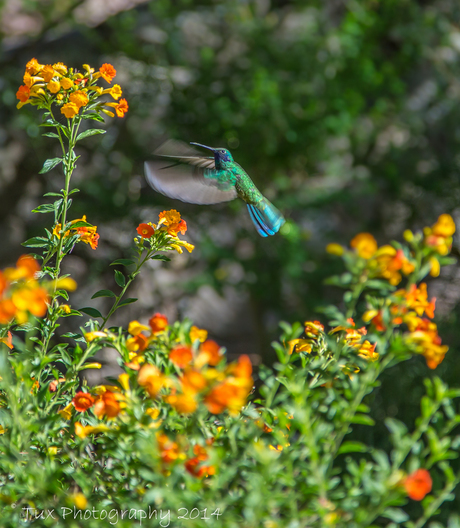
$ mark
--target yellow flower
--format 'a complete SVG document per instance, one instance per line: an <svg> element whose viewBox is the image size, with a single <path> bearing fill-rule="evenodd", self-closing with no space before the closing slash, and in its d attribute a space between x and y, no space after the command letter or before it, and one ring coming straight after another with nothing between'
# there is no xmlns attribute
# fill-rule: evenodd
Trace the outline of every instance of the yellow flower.
<svg viewBox="0 0 460 528"><path fill-rule="evenodd" d="M168 403L181 414L190 414L196 411L197 407L197 402L195 396L193 392L188 392L181 394L172 394L164 398L167 403Z"/></svg>
<svg viewBox="0 0 460 528"><path fill-rule="evenodd" d="M119 375L118 380L123 389L127 392L129 392L130 388L129 383L129 375L126 373L124 373Z"/></svg>
<svg viewBox="0 0 460 528"><path fill-rule="evenodd" d="M87 95L84 91L79 90L72 93L69 98L71 103L75 104L78 108L80 108L88 104L89 100Z"/></svg>
<svg viewBox="0 0 460 528"><path fill-rule="evenodd" d="M49 83L56 74L54 70L51 65L47 65L41 70L40 75L46 83Z"/></svg>
<svg viewBox="0 0 460 528"><path fill-rule="evenodd" d="M195 246L191 244L177 238L171 245L172 248L176 250L179 254L182 254L182 247L183 247L190 253L194 250Z"/></svg>
<svg viewBox="0 0 460 528"><path fill-rule="evenodd" d="M181 217L180 213L175 210L172 210L168 211L164 211L159 214L160 223L164 223L167 225L180 223Z"/></svg>
<svg viewBox="0 0 460 528"><path fill-rule="evenodd" d="M74 407L72 403L69 403L67 406L59 411L58 412L59 415L66 420L70 420Z"/></svg>
<svg viewBox="0 0 460 528"><path fill-rule="evenodd" d="M135 336L139 335L142 331L150 331L150 327L147 326L142 324L135 320L129 323L128 331L131 335Z"/></svg>
<svg viewBox="0 0 460 528"><path fill-rule="evenodd" d="M65 77L61 79L60 84L61 82L61 86L64 90L68 90L74 86L74 84L72 80L68 78Z"/></svg>
<svg viewBox="0 0 460 528"><path fill-rule="evenodd" d="M77 289L77 284L75 280L70 277L63 277L65 278L60 278L54 281L54 287L57 289L61 289L73 292Z"/></svg>
<svg viewBox="0 0 460 528"><path fill-rule="evenodd" d="M69 305L65 304L61 305L60 304L60 308L64 313L69 314L71 313L71 307Z"/></svg>
<svg viewBox="0 0 460 528"><path fill-rule="evenodd" d="M451 236L455 233L456 229L455 222L449 214L443 214L439 216L439 217L436 223L432 227L432 233L437 236L445 237L446 238Z"/></svg>
<svg viewBox="0 0 460 528"><path fill-rule="evenodd" d="M100 331L95 331L86 333L85 334L84 336L87 342L91 342L96 339L99 338L109 337L108 336L108 334L104 332Z"/></svg>
<svg viewBox="0 0 460 528"><path fill-rule="evenodd" d="M361 358L362 357L371 361L375 361L379 359L379 355L376 351L375 353L376 343L372 344L367 340L365 340L357 349L358 354Z"/></svg>
<svg viewBox="0 0 460 528"><path fill-rule="evenodd" d="M87 500L85 496L81 493L76 493L74 494L73 494L71 499L73 504L80 510L82 510L86 508L87 504Z"/></svg>
<svg viewBox="0 0 460 528"><path fill-rule="evenodd" d="M62 75L64 75L68 72L66 64L65 66L62 62L57 63L53 64L53 67L55 71Z"/></svg>
<svg viewBox="0 0 460 528"><path fill-rule="evenodd" d="M35 75L45 66L40 64L39 64L37 60L34 58L27 63L26 68L26 72L32 74L30 75Z"/></svg>
<svg viewBox="0 0 460 528"><path fill-rule="evenodd" d="M113 87L106 91L116 100L117 100L122 96L122 92L121 87L117 84L116 83Z"/></svg>
<svg viewBox="0 0 460 528"><path fill-rule="evenodd" d="M431 266L430 275L434 277L438 277L440 274L440 264L437 258L436 257L432 257L431 256L430 261Z"/></svg>
<svg viewBox="0 0 460 528"><path fill-rule="evenodd" d="M49 454L53 456L57 454L58 450L59 449L55 446L51 446L49 447L48 448L48 454Z"/></svg>
<svg viewBox="0 0 460 528"><path fill-rule="evenodd" d="M61 109L61 113L65 115L65 117L69 118L70 119L74 117L78 114L79 110L79 107L73 103L67 103L63 105Z"/></svg>
<svg viewBox="0 0 460 528"><path fill-rule="evenodd" d="M192 343L193 343L197 340L198 340L202 343L207 340L208 333L207 331L203 329L199 329L198 327L194 326L192 326L190 330L190 338Z"/></svg>
<svg viewBox="0 0 460 528"><path fill-rule="evenodd" d="M311 344L308 340L302 339L295 339L288 341L289 350L289 354L292 354L295 348L296 353L304 352L309 353L311 353L312 349L312 345Z"/></svg>
<svg viewBox="0 0 460 528"><path fill-rule="evenodd" d="M371 258L377 250L377 243L375 239L371 234L367 233L360 233L353 238L350 244L352 248L354 248L359 256L365 259Z"/></svg>
<svg viewBox="0 0 460 528"><path fill-rule="evenodd" d="M326 252L333 255L339 256L343 255L344 252L344 248L340 245L336 243L331 243L326 246Z"/></svg>
<svg viewBox="0 0 460 528"><path fill-rule="evenodd" d="M52 93L55 94L60 90L60 81L50 80L47 85L47 89Z"/></svg>
<svg viewBox="0 0 460 528"><path fill-rule="evenodd" d="M75 425L75 433L78 437L82 439L86 438L89 434L96 433L101 433L111 431L111 428L103 424L96 426L84 426L79 422L75 422L74 427Z"/></svg>
<svg viewBox="0 0 460 528"><path fill-rule="evenodd" d="M4 427L0 425L0 435L5 433L6 429L4 428L2 428Z"/></svg>

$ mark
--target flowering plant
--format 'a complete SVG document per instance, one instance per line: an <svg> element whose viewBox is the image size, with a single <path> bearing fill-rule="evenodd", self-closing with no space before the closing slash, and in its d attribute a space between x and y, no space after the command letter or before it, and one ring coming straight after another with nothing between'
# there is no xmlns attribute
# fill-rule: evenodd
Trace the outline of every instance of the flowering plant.
<svg viewBox="0 0 460 528"><path fill-rule="evenodd" d="M261 527L305 526L322 528L326 526L366 527L383 525L422 528L449 499L460 479L453 463L460 446L455 434L460 418L454 403L460 390L448 388L438 377L426 381L427 394L421 399L421 415L413 428L393 418L384 422L389 432L387 449L377 448L362 431L375 425L371 396L384 372L398 363L423 355L429 369L436 369L448 351L434 323L435 299L429 299L425 276L439 276L441 266L448 264L455 224L449 215L442 215L434 225L417 234L405 231L404 242L379 247L372 234L360 233L347 248L331 243L326 250L342 258L346 271L328 282L345 290L342 309L332 306L323 309L324 321L307 321L304 325L281 323L283 334L274 347L279 361L272 368L262 367L255 373L246 354L228 364L224 349L190 321L172 322L162 313L147 314L144 322L133 320L122 326L108 326L112 314L137 300L124 296L148 260L171 260L163 252L193 251L194 246L178 236L187 233L187 223L176 210L162 211L155 223L148 219L137 227L131 258L112 261L119 291L99 290L91 298L105 297L111 305L105 314L92 307L73 309L69 293L78 287L72 278L61 274L62 260L80 241L98 248L98 230L83 217L69 221L71 178L77 159L74 146L83 138L104 132L98 128L77 133L84 119L101 120L101 113L123 115L127 109L126 101L104 103L101 96L122 97L119 85L104 90L96 85L100 77L110 84L117 72L107 63L97 72L85 65L81 74L60 63L51 66L28 62L23 86L18 90L19 107L27 103L44 110L45 126L57 129L47 135L60 141L63 157L45 161L44 171L63 165L64 187L60 193L47 193L57 201L36 207L36 213L53 213L54 221L44 234L23 244L42 253L20 257L15 266L0 272L0 493L2 526L130 526L150 521L166 527L187 519L191 526ZM93 358L103 347L116 350L121 374L101 385L88 386L83 371L102 367ZM79 332L58 335L61 317L87 317ZM56 106L67 121L53 117Z"/></svg>

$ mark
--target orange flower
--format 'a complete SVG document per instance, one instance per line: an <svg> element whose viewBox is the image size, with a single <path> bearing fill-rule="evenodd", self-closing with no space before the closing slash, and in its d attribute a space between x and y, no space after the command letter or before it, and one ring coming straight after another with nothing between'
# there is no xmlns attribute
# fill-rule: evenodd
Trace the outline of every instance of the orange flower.
<svg viewBox="0 0 460 528"><path fill-rule="evenodd" d="M432 480L429 472L425 469L419 469L414 472L406 477L404 481L404 486L409 497L414 500L421 501L432 489Z"/></svg>
<svg viewBox="0 0 460 528"><path fill-rule="evenodd" d="M218 365L221 360L223 356L221 352L222 348L213 340L209 339L200 345L199 353L196 362L198 366L203 366L204 364L208 364L212 366Z"/></svg>
<svg viewBox="0 0 460 528"><path fill-rule="evenodd" d="M360 233L351 240L350 246L355 249L358 255L366 260L371 258L377 250L377 243L374 237L369 233Z"/></svg>
<svg viewBox="0 0 460 528"><path fill-rule="evenodd" d="M80 108L87 105L89 101L89 99L86 93L80 90L78 90L72 93L71 93L69 98L71 103L75 104L78 108Z"/></svg>
<svg viewBox="0 0 460 528"><path fill-rule="evenodd" d="M17 92L16 93L16 97L19 101L23 103L27 102L30 96L30 89L29 87L24 85L25 86L20 86Z"/></svg>
<svg viewBox="0 0 460 528"><path fill-rule="evenodd" d="M34 58L27 63L26 68L26 72L32 75L36 75L43 67L43 65L40 65L37 60Z"/></svg>
<svg viewBox="0 0 460 528"><path fill-rule="evenodd" d="M207 382L205 378L197 369L192 369L185 372L179 380L182 386L184 391L193 392L200 392L206 388Z"/></svg>
<svg viewBox="0 0 460 528"><path fill-rule="evenodd" d="M96 232L97 226L93 226L91 227L81 227L77 228L77 233L80 237L81 241L85 243L90 245L93 250L97 249L98 245L98 241L101 236Z"/></svg>
<svg viewBox="0 0 460 528"><path fill-rule="evenodd" d="M115 106L115 111L118 117L123 118L125 113L127 113L129 107L127 102L125 98L121 99L120 99L119 103Z"/></svg>
<svg viewBox="0 0 460 528"><path fill-rule="evenodd" d="M116 395L110 391L105 391L96 402L94 406L94 412L97 417L101 418L105 415L109 418L113 418L117 416L120 412L120 405L116 398Z"/></svg>
<svg viewBox="0 0 460 528"><path fill-rule="evenodd" d="M56 73L51 65L46 65L42 70L40 75L47 84L56 74Z"/></svg>
<svg viewBox="0 0 460 528"><path fill-rule="evenodd" d="M190 414L196 411L197 407L197 403L193 392L187 392L182 394L172 394L165 397L165 401L168 403L181 414Z"/></svg>
<svg viewBox="0 0 460 528"><path fill-rule="evenodd" d="M56 80L50 80L47 84L47 89L53 94L54 94L58 93L61 87L60 82Z"/></svg>
<svg viewBox="0 0 460 528"><path fill-rule="evenodd" d="M193 451L196 456L186 461L184 465L187 471L194 476L198 478L215 474L215 470L214 466L204 466L199 464L209 458L205 448L199 445L195 445Z"/></svg>
<svg viewBox="0 0 460 528"><path fill-rule="evenodd" d="M17 311L16 307L12 301L8 299L0 300L0 324L7 324L12 320L15 315Z"/></svg>
<svg viewBox="0 0 460 528"><path fill-rule="evenodd" d="M13 293L12 298L13 303L19 311L28 312L37 317L42 317L46 314L48 307L49 297L48 293L45 289L40 287L35 283L33 285L21 288Z"/></svg>
<svg viewBox="0 0 460 528"><path fill-rule="evenodd" d="M13 349L12 336L12 334L9 330L7 336L7 337L0 338L0 343L4 343L8 348Z"/></svg>
<svg viewBox="0 0 460 528"><path fill-rule="evenodd" d="M18 258L16 265L22 276L28 279L32 279L35 278L35 274L40 271L40 266L34 257L27 255L23 255Z"/></svg>
<svg viewBox="0 0 460 528"><path fill-rule="evenodd" d="M452 246L452 236L456 230L455 223L451 216L447 214L439 215L437 222L430 228L428 227L424 228L425 242L428 246L432 247L439 255L446 255L449 253Z"/></svg>
<svg viewBox="0 0 460 528"><path fill-rule="evenodd" d="M402 279L401 270L404 275L408 275L414 271L415 267L407 258L401 249L397 250L394 247L386 245L378 249L378 250L375 254L376 259L379 267L378 272L380 276L386 279L393 285L397 285Z"/></svg>
<svg viewBox="0 0 460 528"><path fill-rule="evenodd" d="M50 382L48 387L50 392L56 392L58 385L58 384L67 381L65 380L67 379L62 377L57 380L55 379Z"/></svg>
<svg viewBox="0 0 460 528"><path fill-rule="evenodd" d="M149 325L151 329L153 334L155 334L162 331L166 328L168 324L168 320L166 316L162 314L158 313L155 313L149 320Z"/></svg>
<svg viewBox="0 0 460 528"><path fill-rule="evenodd" d="M158 368L150 364L144 364L139 371L138 376L138 381L139 385L145 388L150 396L150 397L155 398L160 390L164 385L165 380L164 375L160 372Z"/></svg>
<svg viewBox="0 0 460 528"><path fill-rule="evenodd" d="M159 214L160 223L164 223L167 226L179 223L181 219L181 217L180 213L173 209L174 210L164 211L160 213Z"/></svg>
<svg viewBox="0 0 460 528"><path fill-rule="evenodd" d="M78 114L79 110L79 107L73 103L67 103L63 105L61 109L61 113L65 115L65 117L70 119L74 117Z"/></svg>
<svg viewBox="0 0 460 528"><path fill-rule="evenodd" d="M61 83L61 87L65 90L68 90L74 86L74 82L70 79L65 77L66 78L62 78L60 82Z"/></svg>
<svg viewBox="0 0 460 528"><path fill-rule="evenodd" d="M288 341L289 350L289 354L292 354L295 349L296 354L302 352L311 353L312 349L312 345L309 340L303 339L295 339Z"/></svg>
<svg viewBox="0 0 460 528"><path fill-rule="evenodd" d="M318 337L320 333L324 332L324 326L318 321L307 321L303 324L305 324L305 333L307 337L312 338Z"/></svg>
<svg viewBox="0 0 460 528"><path fill-rule="evenodd" d="M3 272L1 270L0 273L0 294L1 296L6 289L8 285L8 281Z"/></svg>
<svg viewBox="0 0 460 528"><path fill-rule="evenodd" d="M191 342L193 343L197 340L201 342L202 343L207 340L208 333L206 330L198 328L197 326L193 325L190 329L189 335L190 337Z"/></svg>
<svg viewBox="0 0 460 528"><path fill-rule="evenodd" d="M113 79L116 75L116 71L114 67L110 64L105 63L100 67L99 71L101 76L109 83L111 83Z"/></svg>
<svg viewBox="0 0 460 528"><path fill-rule="evenodd" d="M144 223L140 223L137 229L138 234L142 236L142 238L149 238L153 236L154 232L154 231L153 227L148 224Z"/></svg>
<svg viewBox="0 0 460 528"><path fill-rule="evenodd" d="M157 440L162 460L166 463L170 463L176 461L180 456L180 452L179 447L177 443L170 440L167 435L163 434L157 434Z"/></svg>
<svg viewBox="0 0 460 528"><path fill-rule="evenodd" d="M192 361L193 357L191 349L187 346L179 345L174 348L169 354L169 359L176 365L180 368L184 368Z"/></svg>
<svg viewBox="0 0 460 528"><path fill-rule="evenodd" d="M129 351L134 352L140 352L144 351L147 347L149 342L147 337L144 334L140 333L139 334L131 338L127 339L126 344Z"/></svg>
<svg viewBox="0 0 460 528"><path fill-rule="evenodd" d="M434 369L442 362L449 347L446 345L441 345L442 341L438 333L436 324L425 318L421 319L413 316L409 313L403 320L408 326L411 331L406 337L407 344L415 346L415 351L425 357L427 365L430 369Z"/></svg>
<svg viewBox="0 0 460 528"><path fill-rule="evenodd" d="M89 409L94 403L94 399L91 394L81 391L77 393L73 399L72 402L76 410L80 412L83 412Z"/></svg>

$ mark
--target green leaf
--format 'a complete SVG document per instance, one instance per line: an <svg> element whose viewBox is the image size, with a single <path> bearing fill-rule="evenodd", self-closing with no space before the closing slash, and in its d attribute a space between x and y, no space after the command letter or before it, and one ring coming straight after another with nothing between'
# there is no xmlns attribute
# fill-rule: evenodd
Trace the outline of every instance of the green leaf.
<svg viewBox="0 0 460 528"><path fill-rule="evenodd" d="M399 508L386 508L384 512L381 515L399 524L408 520L409 519L409 515L401 509Z"/></svg>
<svg viewBox="0 0 460 528"><path fill-rule="evenodd" d="M355 414L355 415L351 420L350 419L351 423L366 425L372 426L376 423L375 422L372 418L364 414Z"/></svg>
<svg viewBox="0 0 460 528"><path fill-rule="evenodd" d="M125 277L120 271L116 270L115 271L115 280L119 287L124 287L126 283L126 279Z"/></svg>
<svg viewBox="0 0 460 528"><path fill-rule="evenodd" d="M92 317L99 318L103 318L102 314L96 309L92 307L83 307L85 308L80 308L79 311L84 313Z"/></svg>
<svg viewBox="0 0 460 528"><path fill-rule="evenodd" d="M139 299L135 298L128 298L123 301L117 306L117 309L123 306L125 306L132 303L136 302Z"/></svg>
<svg viewBox="0 0 460 528"><path fill-rule="evenodd" d="M116 297L116 296L111 290L103 289L98 291L90 298L93 299L100 297Z"/></svg>
<svg viewBox="0 0 460 528"><path fill-rule="evenodd" d="M80 221L76 222L73 222L75 223L70 222L67 224L66 225L64 231L66 231L70 228L89 227L93 227L92 224L89 223L84 221Z"/></svg>
<svg viewBox="0 0 460 528"><path fill-rule="evenodd" d="M104 118L97 113L94 112L94 113L85 114L81 116L83 120L84 119L90 119L104 123Z"/></svg>
<svg viewBox="0 0 460 528"><path fill-rule="evenodd" d="M63 161L62 158L52 158L46 160L42 168L39 172L39 174L42 174L48 172Z"/></svg>
<svg viewBox="0 0 460 528"><path fill-rule="evenodd" d="M44 197L49 197L47 196L54 197L58 197L62 198L64 196L60 193L49 192L45 194L44 193Z"/></svg>
<svg viewBox="0 0 460 528"><path fill-rule="evenodd" d="M114 261L109 265L120 265L127 266L131 265L135 263L133 260L127 259L118 259Z"/></svg>
<svg viewBox="0 0 460 528"><path fill-rule="evenodd" d="M56 138L59 139L59 135L53 132L51 132L42 134L44 137Z"/></svg>
<svg viewBox="0 0 460 528"><path fill-rule="evenodd" d="M33 237L22 243L20 244L26 247L48 247L50 244L49 240L46 239L42 237Z"/></svg>
<svg viewBox="0 0 460 528"><path fill-rule="evenodd" d="M166 262L171 261L171 258L168 257L164 255L154 255L149 259L156 260L164 261Z"/></svg>
<svg viewBox="0 0 460 528"><path fill-rule="evenodd" d="M31 212L33 213L48 213L53 212L54 214L55 209L55 205L54 203L52 204L44 204L40 205Z"/></svg>
<svg viewBox="0 0 460 528"><path fill-rule="evenodd" d="M77 136L76 141L78 141L87 137L99 134L105 134L106 132L105 130L101 129L90 129L81 133Z"/></svg>
<svg viewBox="0 0 460 528"><path fill-rule="evenodd" d="M356 441L345 441L341 446L338 451L338 454L341 454L353 452L358 452L363 453L368 451L368 449L366 445L360 442Z"/></svg>
<svg viewBox="0 0 460 528"><path fill-rule="evenodd" d="M68 332L64 334L59 337L66 338L68 338L73 339L77 341L80 341L85 342L85 340L81 333L77 333L72 332Z"/></svg>

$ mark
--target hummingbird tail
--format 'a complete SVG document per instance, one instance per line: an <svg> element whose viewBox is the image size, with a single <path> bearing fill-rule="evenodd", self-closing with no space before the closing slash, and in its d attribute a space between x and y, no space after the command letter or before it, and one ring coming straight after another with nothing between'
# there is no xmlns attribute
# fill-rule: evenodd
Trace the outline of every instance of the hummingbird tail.
<svg viewBox="0 0 460 528"><path fill-rule="evenodd" d="M257 205L247 204L248 210L251 218L259 234L264 237L276 234L285 222L285 219L279 210L264 197Z"/></svg>

